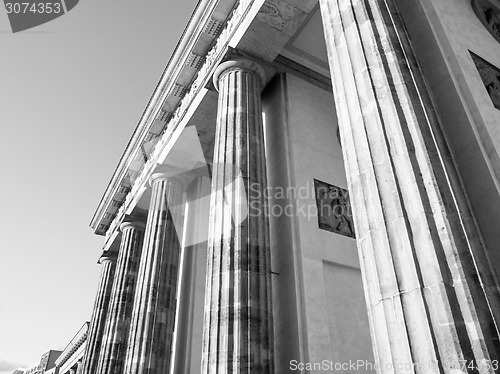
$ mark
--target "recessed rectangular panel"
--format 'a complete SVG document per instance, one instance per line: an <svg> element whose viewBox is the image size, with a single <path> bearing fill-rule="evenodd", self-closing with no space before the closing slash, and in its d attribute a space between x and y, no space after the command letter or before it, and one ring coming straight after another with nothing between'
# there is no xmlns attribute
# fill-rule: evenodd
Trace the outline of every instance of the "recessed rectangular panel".
<svg viewBox="0 0 500 374"><path fill-rule="evenodd" d="M329 326L324 327L330 329L331 355L330 359L333 364L333 372L339 372L346 373L351 372L346 367L359 374L375 373L374 362L366 305L364 295L360 270L324 261L323 266L326 300ZM351 366L355 362L355 367Z"/></svg>

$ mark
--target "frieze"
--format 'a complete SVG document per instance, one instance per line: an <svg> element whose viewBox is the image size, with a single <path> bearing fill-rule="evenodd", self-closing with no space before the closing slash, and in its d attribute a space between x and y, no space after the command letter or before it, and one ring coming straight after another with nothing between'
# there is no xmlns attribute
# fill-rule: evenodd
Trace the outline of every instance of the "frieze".
<svg viewBox="0 0 500 374"><path fill-rule="evenodd" d="M199 69L203 64L204 60L204 56L193 53L191 53L186 63L186 66L189 67L196 69Z"/></svg>
<svg viewBox="0 0 500 374"><path fill-rule="evenodd" d="M156 119L162 122L167 122L169 118L171 115L171 113L161 108Z"/></svg>
<svg viewBox="0 0 500 374"><path fill-rule="evenodd" d="M493 104L496 108L500 110L500 69L499 69L482 58L471 52L470 53L472 58L478 71L484 85L490 97Z"/></svg>
<svg viewBox="0 0 500 374"><path fill-rule="evenodd" d="M296 9L288 4L284 2L280 1L266 1L263 5L257 16L257 19L283 32L290 19L292 19L296 15L295 13Z"/></svg>
<svg viewBox="0 0 500 374"><path fill-rule="evenodd" d="M331 232L350 237L355 238L355 232L352 211L350 203L348 190L320 181L315 179L314 181L316 201L318 212L318 220L319 228Z"/></svg>

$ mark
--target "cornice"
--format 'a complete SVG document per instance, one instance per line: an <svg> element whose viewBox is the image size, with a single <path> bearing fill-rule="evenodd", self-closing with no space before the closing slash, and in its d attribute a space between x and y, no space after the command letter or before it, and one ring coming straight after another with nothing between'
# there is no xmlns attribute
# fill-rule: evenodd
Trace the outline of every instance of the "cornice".
<svg viewBox="0 0 500 374"><path fill-rule="evenodd" d="M55 362L56 367L60 367L66 363L77 350L83 345L87 338L88 334L89 322L86 322L80 329L70 342L65 348L61 354Z"/></svg>
<svg viewBox="0 0 500 374"><path fill-rule="evenodd" d="M155 143L168 126L182 101L191 84L196 77L208 53L220 34L226 21L238 0L200 0L180 40L157 85L125 150L118 164L90 223L96 234L101 235L105 234L127 195L137 175L144 166ZM146 146L150 146L149 151L145 151Z"/></svg>
<svg viewBox="0 0 500 374"><path fill-rule="evenodd" d="M140 190L155 167L162 151L170 140L194 99L201 89L206 86L211 75L228 50L229 41L236 31L242 20L255 0L222 0L216 1L208 0L200 4L205 6L198 7L188 26L155 91L136 130L136 133L147 134L158 114L163 115L162 106L172 90L176 90L179 84L177 82L197 45L196 43L206 34L207 30L214 33L213 41L202 56L201 63L197 63L190 76L182 97L177 102L164 130L156 139L143 163L132 181L126 186L127 190L123 195L118 195L119 190L124 189L123 182L127 172L127 167L138 154L142 144L139 136L134 134L120 162L92 220L91 225L97 235L111 234L118 228L126 213L129 203ZM115 204L117 195L122 197L120 203L106 225L103 224L103 218L108 212L109 207ZM214 27L214 17L218 17L220 26ZM201 17L203 22L198 21Z"/></svg>
<svg viewBox="0 0 500 374"><path fill-rule="evenodd" d="M134 202L135 197L141 195L150 177L164 156L165 151L175 140L182 130L181 125L190 106L202 89L208 85L213 73L229 51L229 43L250 10L255 0L241 0L226 19L225 26L218 35L218 37L206 55L204 62L182 100L177 107L168 125L168 130L161 135L152 150L150 157L145 163L131 187L130 191L125 198L123 203L118 210L107 231L107 237L105 247L107 247L110 241L124 219L130 213L130 209Z"/></svg>

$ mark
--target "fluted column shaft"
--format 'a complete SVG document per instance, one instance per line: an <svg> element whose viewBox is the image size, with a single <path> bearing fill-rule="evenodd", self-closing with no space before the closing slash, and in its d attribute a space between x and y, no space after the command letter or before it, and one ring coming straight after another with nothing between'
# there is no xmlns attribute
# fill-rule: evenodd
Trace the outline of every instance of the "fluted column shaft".
<svg viewBox="0 0 500 374"><path fill-rule="evenodd" d="M123 365L126 351L126 347L132 314L133 301L137 280L137 276L140 256L142 249L144 234L144 224L141 222L126 222L119 226L122 232L122 236L110 303L99 361L97 373L104 374L121 374L123 370Z"/></svg>
<svg viewBox="0 0 500 374"><path fill-rule="evenodd" d="M128 342L124 373L131 374L161 374L168 373L170 363L175 314L177 278L179 260L180 244L174 223L180 213L183 189L181 185L176 181L168 179L166 175L160 174L152 177L152 194L148 216L143 248L139 266L138 285L135 293L131 327Z"/></svg>
<svg viewBox="0 0 500 374"><path fill-rule="evenodd" d="M473 364L479 373L494 373L494 360L499 359L491 339L497 334L492 314L498 301L498 294L473 220L428 92L406 37L403 25L392 0L320 0L337 113L357 234L357 240L375 356L380 373L451 373L471 372Z"/></svg>
<svg viewBox="0 0 500 374"><path fill-rule="evenodd" d="M219 91L212 183L212 196L210 214L208 247L207 284L205 307L202 370L203 374L242 373L274 373L273 354L269 230L265 198L263 192L267 184L260 94L263 82L264 72L258 65L247 60L239 60L222 63L214 77L214 82Z"/></svg>
<svg viewBox="0 0 500 374"><path fill-rule="evenodd" d="M86 348L84 356L82 374L95 374L97 368L102 341L112 288L116 265L116 254L105 254L100 260L102 267L101 276L89 330Z"/></svg>

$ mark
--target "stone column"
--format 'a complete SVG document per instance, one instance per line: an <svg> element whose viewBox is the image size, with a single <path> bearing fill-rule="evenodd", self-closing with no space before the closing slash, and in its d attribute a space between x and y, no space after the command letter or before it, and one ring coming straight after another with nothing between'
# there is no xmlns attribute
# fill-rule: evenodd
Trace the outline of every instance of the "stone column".
<svg viewBox="0 0 500 374"><path fill-rule="evenodd" d="M87 374L95 374L97 368L102 341L109 304L116 264L116 253L108 253L103 254L100 260L102 267L102 271L91 321L87 338L87 343L84 356L82 373Z"/></svg>
<svg viewBox="0 0 500 374"><path fill-rule="evenodd" d="M471 372L494 373L492 361L499 359L492 340L497 334L492 314L498 295L479 239L479 235L465 198L435 111L405 34L404 28L392 0L319 0L321 9L343 150L356 228L358 246L375 356L380 373L454 373Z"/></svg>
<svg viewBox="0 0 500 374"><path fill-rule="evenodd" d="M151 177L152 193L146 228L144 243L140 261L137 287L135 293L131 327L127 346L124 373L131 374L159 374L168 373L170 364L175 313L177 280L180 246L178 235L174 222L178 222L182 204L183 185L177 180L173 179L159 172ZM177 224L177 230L182 229Z"/></svg>
<svg viewBox="0 0 500 374"><path fill-rule="evenodd" d="M219 93L212 181L212 195L209 228L207 274L202 370L203 374L228 373L274 373L272 323L269 232L266 201L262 193L267 184L260 94L265 78L264 70L254 62L246 60L222 62L214 76L214 82Z"/></svg>
<svg viewBox="0 0 500 374"><path fill-rule="evenodd" d="M78 361L77 363L76 374L81 374L82 372L82 361Z"/></svg>
<svg viewBox="0 0 500 374"><path fill-rule="evenodd" d="M102 345L97 372L101 374L121 374L123 369L123 363L125 358L126 348L132 313L134 293L136 286L138 267L143 241L145 224L138 221L125 222L120 225L120 229L122 232L121 244L118 256L116 275L114 279L110 304Z"/></svg>

